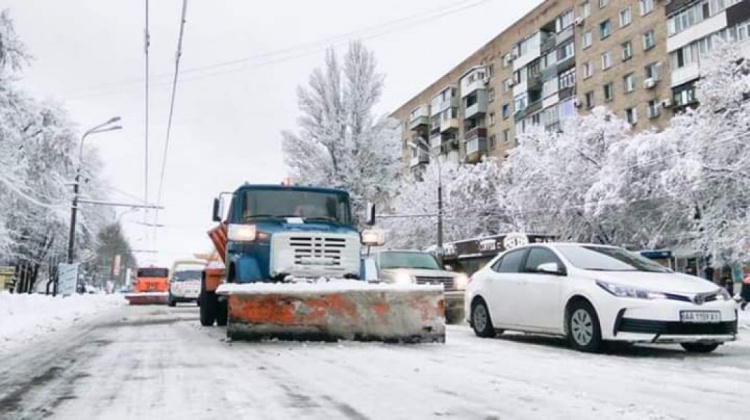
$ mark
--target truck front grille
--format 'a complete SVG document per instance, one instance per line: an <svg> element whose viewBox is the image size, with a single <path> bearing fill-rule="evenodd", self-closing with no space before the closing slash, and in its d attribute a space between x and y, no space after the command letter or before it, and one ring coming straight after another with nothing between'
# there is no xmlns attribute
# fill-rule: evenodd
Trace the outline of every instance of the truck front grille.
<svg viewBox="0 0 750 420"><path fill-rule="evenodd" d="M337 266L341 265L342 252L346 246L346 238L307 236L300 235L289 237L288 245L294 251L294 263L301 265L309 264L318 260L323 265L330 265Z"/></svg>

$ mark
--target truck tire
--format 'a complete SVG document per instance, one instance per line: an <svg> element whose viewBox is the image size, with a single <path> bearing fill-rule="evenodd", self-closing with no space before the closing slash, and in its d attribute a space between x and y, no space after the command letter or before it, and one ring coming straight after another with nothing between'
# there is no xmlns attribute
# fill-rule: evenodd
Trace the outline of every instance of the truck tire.
<svg viewBox="0 0 750 420"><path fill-rule="evenodd" d="M213 325L217 318L217 304L218 306L217 298L214 292L207 292L203 291L200 296L201 301L200 310L200 321L202 326L213 326Z"/></svg>
<svg viewBox="0 0 750 420"><path fill-rule="evenodd" d="M226 326L228 319L228 308L226 300L217 301L216 309L216 322L218 326Z"/></svg>
<svg viewBox="0 0 750 420"><path fill-rule="evenodd" d="M174 297L170 294L168 302L168 306L171 307L175 307L176 305L176 301Z"/></svg>

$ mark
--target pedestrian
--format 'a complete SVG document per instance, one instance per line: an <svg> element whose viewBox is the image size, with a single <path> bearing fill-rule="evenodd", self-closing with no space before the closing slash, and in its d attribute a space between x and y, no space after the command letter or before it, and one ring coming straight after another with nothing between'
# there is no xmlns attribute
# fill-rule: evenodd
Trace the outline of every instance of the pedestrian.
<svg viewBox="0 0 750 420"><path fill-rule="evenodd" d="M724 286L726 290L729 294L730 296L734 296L734 280L730 274L729 276L725 276L724 281Z"/></svg>
<svg viewBox="0 0 750 420"><path fill-rule="evenodd" d="M742 279L742 286L740 295L742 299L741 308L743 312L750 301L750 272Z"/></svg>

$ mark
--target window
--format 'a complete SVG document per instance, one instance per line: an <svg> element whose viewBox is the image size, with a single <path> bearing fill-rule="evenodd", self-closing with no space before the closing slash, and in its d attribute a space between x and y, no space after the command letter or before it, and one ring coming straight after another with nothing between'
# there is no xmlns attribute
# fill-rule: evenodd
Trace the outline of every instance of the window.
<svg viewBox="0 0 750 420"><path fill-rule="evenodd" d="M486 68L487 72L486 77L489 78L493 77L494 75L494 64L489 64Z"/></svg>
<svg viewBox="0 0 750 420"><path fill-rule="evenodd" d="M567 71L566 71L559 76L559 89L561 90L567 88L574 87L576 82L576 71L575 67L574 67Z"/></svg>
<svg viewBox="0 0 750 420"><path fill-rule="evenodd" d="M584 63L582 68L583 70L583 79L587 79L593 76L593 71L594 67L593 66L590 62L585 62L587 63Z"/></svg>
<svg viewBox="0 0 750 420"><path fill-rule="evenodd" d="M627 8L622 10L619 14L619 23L621 28L626 26L630 24L631 22L631 11L630 7Z"/></svg>
<svg viewBox="0 0 750 420"><path fill-rule="evenodd" d="M506 103L502 105L502 115L503 119L505 119L509 118L510 114L510 105Z"/></svg>
<svg viewBox="0 0 750 420"><path fill-rule="evenodd" d="M653 0L639 0L639 4L640 14L642 16L649 13L653 10L654 6L653 4Z"/></svg>
<svg viewBox="0 0 750 420"><path fill-rule="evenodd" d="M572 25L575 17L573 10L568 10L560 15L556 20L556 30L558 33Z"/></svg>
<svg viewBox="0 0 750 420"><path fill-rule="evenodd" d="M512 83L511 79L506 79L503 83L503 90L506 94L507 93L511 90L510 89Z"/></svg>
<svg viewBox="0 0 750 420"><path fill-rule="evenodd" d="M688 105L696 101L695 96L695 88L694 84L689 84L681 87L675 88L673 92L673 101L675 106L683 106Z"/></svg>
<svg viewBox="0 0 750 420"><path fill-rule="evenodd" d="M591 12L590 2L591 1L587 0L581 4L581 17L585 19L585 18L589 17Z"/></svg>
<svg viewBox="0 0 750 420"><path fill-rule="evenodd" d="M604 85L603 88L604 99L605 101L609 101L613 100L614 96L614 88L613 83L609 83Z"/></svg>
<svg viewBox="0 0 750 420"><path fill-rule="evenodd" d="M582 39L582 48L585 49L591 47L592 43L592 38L593 40L592 34L590 30L583 32Z"/></svg>
<svg viewBox="0 0 750 420"><path fill-rule="evenodd" d="M654 31L652 30L643 34L643 45L644 51L645 51L649 50L655 46L655 38Z"/></svg>
<svg viewBox="0 0 750 420"><path fill-rule="evenodd" d="M495 114L494 112L490 112L489 115L489 125L492 126L495 124Z"/></svg>
<svg viewBox="0 0 750 420"><path fill-rule="evenodd" d="M510 129L507 129L503 131L503 138L504 142L508 143L509 142L512 140L512 137L510 133Z"/></svg>
<svg viewBox="0 0 750 420"><path fill-rule="evenodd" d="M528 102L527 94L523 93L514 98L514 109L517 113L518 112L526 108Z"/></svg>
<svg viewBox="0 0 750 420"><path fill-rule="evenodd" d="M488 146L489 150L494 150L496 146L496 135L492 134L491 136L490 134L488 141L489 141L489 145Z"/></svg>
<svg viewBox="0 0 750 420"><path fill-rule="evenodd" d="M524 271L534 273L538 272L538 267L543 264L555 263L561 271L564 269L563 264L551 250L544 248L535 247L530 249L525 263Z"/></svg>
<svg viewBox="0 0 750 420"><path fill-rule="evenodd" d="M488 91L488 102L493 102L495 98L495 92L494 88L490 88Z"/></svg>
<svg viewBox="0 0 750 420"><path fill-rule="evenodd" d="M655 118L659 116L659 108L656 100L649 100L647 105L648 109L648 117L651 119Z"/></svg>
<svg viewBox="0 0 750 420"><path fill-rule="evenodd" d="M558 48L558 62L561 62L570 58L574 56L574 42L570 42Z"/></svg>
<svg viewBox="0 0 750 420"><path fill-rule="evenodd" d="M611 22L608 18L608 20L601 22L599 26L600 32L600 38L601 40L605 39L611 35Z"/></svg>
<svg viewBox="0 0 750 420"><path fill-rule="evenodd" d="M589 91L591 92L587 92L584 96L584 102L587 109L590 109L594 107L594 91Z"/></svg>
<svg viewBox="0 0 750 420"><path fill-rule="evenodd" d="M627 93L633 92L635 89L635 77L632 73L627 75L623 77L624 87L624 91Z"/></svg>
<svg viewBox="0 0 750 420"><path fill-rule="evenodd" d="M647 78L651 78L655 80L659 80L659 74L658 67L659 69L659 64L657 61L646 66L644 70L645 70L645 77Z"/></svg>
<svg viewBox="0 0 750 420"><path fill-rule="evenodd" d="M601 55L601 58L602 70L606 70L612 66L612 62L611 55L609 51L607 51Z"/></svg>
<svg viewBox="0 0 750 420"><path fill-rule="evenodd" d="M510 64L511 60L510 58L510 54L505 54L502 59L502 64L503 68L507 68Z"/></svg>
<svg viewBox="0 0 750 420"><path fill-rule="evenodd" d="M600 9L605 7L609 4L609 0L599 0L599 7Z"/></svg>
<svg viewBox="0 0 750 420"><path fill-rule="evenodd" d="M622 53L622 60L625 61L629 60L633 56L633 52L632 45L631 41L628 41L622 44L621 43Z"/></svg>
<svg viewBox="0 0 750 420"><path fill-rule="evenodd" d="M637 111L635 107L631 108L629 108L625 110L625 114L627 122L632 125L635 125L637 122Z"/></svg>

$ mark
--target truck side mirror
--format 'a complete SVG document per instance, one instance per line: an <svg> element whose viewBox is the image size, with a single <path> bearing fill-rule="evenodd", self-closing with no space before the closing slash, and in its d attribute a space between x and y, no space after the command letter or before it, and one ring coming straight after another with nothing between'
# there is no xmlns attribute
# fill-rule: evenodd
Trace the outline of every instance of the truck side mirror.
<svg viewBox="0 0 750 420"><path fill-rule="evenodd" d="M215 198L213 204L213 215L212 220L216 222L221 222L221 216L220 211L221 205L221 201L219 198Z"/></svg>
<svg viewBox="0 0 750 420"><path fill-rule="evenodd" d="M374 203L370 203L368 202L366 207L366 224L370 226L373 226L376 222L376 214L375 205Z"/></svg>

